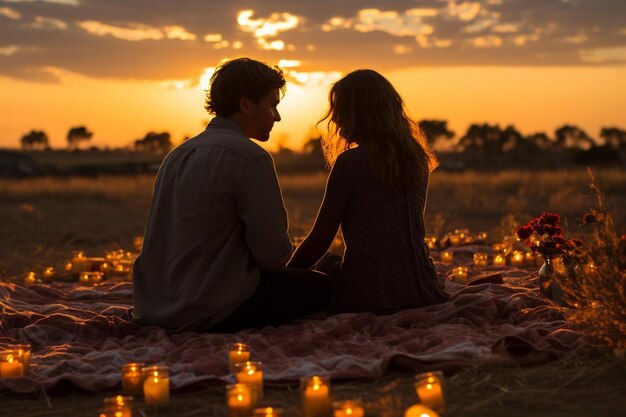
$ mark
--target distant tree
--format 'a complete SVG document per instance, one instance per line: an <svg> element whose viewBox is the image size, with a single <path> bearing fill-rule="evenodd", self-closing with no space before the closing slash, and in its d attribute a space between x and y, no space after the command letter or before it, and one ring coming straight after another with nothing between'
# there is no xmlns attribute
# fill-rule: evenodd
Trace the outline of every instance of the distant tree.
<svg viewBox="0 0 626 417"><path fill-rule="evenodd" d="M463 137L459 141L459 147L464 151L479 151L490 154L494 154L502 152L502 135L503 133L499 125L479 124L471 124Z"/></svg>
<svg viewBox="0 0 626 417"><path fill-rule="evenodd" d="M603 140L605 145L611 148L615 149L626 148L626 131L622 129L615 127L609 127L601 129L600 136Z"/></svg>
<svg viewBox="0 0 626 417"><path fill-rule="evenodd" d="M448 130L447 121L443 120L422 120L418 122L418 126L426 138L429 144L435 148L444 149L449 148L451 139L455 138L455 132Z"/></svg>
<svg viewBox="0 0 626 417"><path fill-rule="evenodd" d="M501 132L499 140L500 144L499 148L503 151L509 151L517 149L528 149L531 144L526 142L522 135L513 125L509 125Z"/></svg>
<svg viewBox="0 0 626 417"><path fill-rule="evenodd" d="M528 136L524 139L534 144L534 146L540 149L547 149L553 145L553 141L549 138L547 134L543 132L539 132Z"/></svg>
<svg viewBox="0 0 626 417"><path fill-rule="evenodd" d="M596 144L591 137L582 129L574 125L565 125L555 130L556 145L563 148L569 148L579 150L587 150Z"/></svg>
<svg viewBox="0 0 626 417"><path fill-rule="evenodd" d="M86 142L90 140L93 136L93 132L89 131L85 126L76 126L78 127L73 127L68 130L67 136L68 148L73 149L78 149L80 146L80 142Z"/></svg>
<svg viewBox="0 0 626 417"><path fill-rule="evenodd" d="M49 140L47 134L43 131L31 130L30 132L22 136L20 140L20 143L23 150L40 150L49 149Z"/></svg>
<svg viewBox="0 0 626 417"><path fill-rule="evenodd" d="M143 150L158 153L166 153L170 151L173 147L170 134L167 132L156 133L151 131L146 134L143 138L135 141L134 146L136 150Z"/></svg>

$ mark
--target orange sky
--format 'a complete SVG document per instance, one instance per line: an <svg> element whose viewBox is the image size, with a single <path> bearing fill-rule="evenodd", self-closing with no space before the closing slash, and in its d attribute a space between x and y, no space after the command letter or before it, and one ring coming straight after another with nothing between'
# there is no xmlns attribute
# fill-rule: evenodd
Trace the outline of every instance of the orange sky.
<svg viewBox="0 0 626 417"><path fill-rule="evenodd" d="M551 135L556 127L566 123L577 124L596 137L601 126L626 126L626 111L624 105L626 98L626 67L462 67L418 68L383 72L403 96L411 113L417 120L427 118L446 119L460 137L471 122L513 124L523 133L546 131ZM197 134L209 118L203 107L204 93L199 86L178 89L166 88L159 83L144 81L101 80L62 72L63 84L46 84L1 78L3 122L0 126L0 147L18 147L20 135L32 129L41 129L47 132L53 147L65 147L67 130L72 126L84 124L95 133L91 143L99 146L124 146L141 137L149 130L169 131L176 143L184 136ZM267 147L273 148L280 142L294 149L300 148L310 129L326 107L327 82L319 85L298 85L290 83L287 93L279 107L284 121L277 124Z"/></svg>
<svg viewBox="0 0 626 417"><path fill-rule="evenodd" d="M387 76L403 96L414 119L445 119L460 138L471 123L514 124L524 135L543 130L550 135L563 124L576 124L597 139L600 127L626 128L626 2L618 0L549 0L535 1L485 0L394 0L361 2L324 0L294 2L289 0L220 2L214 1L156 2L149 0L87 2L83 0L0 0L0 147L18 147L21 136L32 129L45 130L53 148L65 147L67 130L83 124L94 132L92 145L115 147L128 145L151 131L169 131L175 144L199 132L209 118L203 107L207 75L223 58L247 56L284 67L288 81L288 92L279 108L284 120L276 125L269 149L281 144L298 150L325 109L329 85L342 74L357 68L372 68Z"/></svg>

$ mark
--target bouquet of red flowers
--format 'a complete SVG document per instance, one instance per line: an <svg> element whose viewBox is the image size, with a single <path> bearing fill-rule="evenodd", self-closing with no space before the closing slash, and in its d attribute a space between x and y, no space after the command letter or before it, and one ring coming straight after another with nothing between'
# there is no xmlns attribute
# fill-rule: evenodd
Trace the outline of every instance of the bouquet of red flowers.
<svg viewBox="0 0 626 417"><path fill-rule="evenodd" d="M564 230L560 225L560 216L556 213L543 212L539 217L533 219L527 224L519 227L516 232L517 237L525 242L533 252L537 252L544 255L568 253L578 247L582 246L582 242L577 239L567 239L563 236Z"/></svg>

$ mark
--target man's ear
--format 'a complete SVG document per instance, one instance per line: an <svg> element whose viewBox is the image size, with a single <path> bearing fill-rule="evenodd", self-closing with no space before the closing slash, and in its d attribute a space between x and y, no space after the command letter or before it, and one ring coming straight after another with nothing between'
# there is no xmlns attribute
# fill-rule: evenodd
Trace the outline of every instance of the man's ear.
<svg viewBox="0 0 626 417"><path fill-rule="evenodd" d="M252 101L248 98L244 96L242 96L239 100L239 107L242 114L247 114L250 112L251 108Z"/></svg>

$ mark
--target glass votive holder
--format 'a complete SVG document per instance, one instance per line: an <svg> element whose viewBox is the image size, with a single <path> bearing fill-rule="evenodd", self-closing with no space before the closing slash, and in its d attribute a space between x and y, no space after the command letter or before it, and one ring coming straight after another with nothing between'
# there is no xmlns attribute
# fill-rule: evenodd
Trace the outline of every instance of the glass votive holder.
<svg viewBox="0 0 626 417"><path fill-rule="evenodd" d="M349 400L345 401L337 401L332 403L333 409L333 417L364 417L365 413L360 400Z"/></svg>
<svg viewBox="0 0 626 417"><path fill-rule="evenodd" d="M141 397L143 393L143 382L142 369L145 365L142 363L129 363L122 366L120 370L121 374L122 388L123 392L126 396L137 397Z"/></svg>
<svg viewBox="0 0 626 417"><path fill-rule="evenodd" d="M525 257L524 252L520 251L513 251L511 255L510 262L512 266L519 267L523 266Z"/></svg>
<svg viewBox="0 0 626 417"><path fill-rule="evenodd" d="M169 403L170 391L169 367L165 366L151 366L142 368L144 402L147 404L152 405L165 405Z"/></svg>
<svg viewBox="0 0 626 417"><path fill-rule="evenodd" d="M98 271L90 272L84 271L79 273L79 283L86 285L93 285L99 283L102 279L103 273Z"/></svg>
<svg viewBox="0 0 626 417"><path fill-rule="evenodd" d="M252 362L248 361L246 362L235 364L235 373L237 382L248 386L251 392L252 406L256 406L263 398L263 367L261 362Z"/></svg>
<svg viewBox="0 0 626 417"><path fill-rule="evenodd" d="M451 234L449 237L449 242L452 246L456 246L460 245L463 241L463 239L460 234L456 233L455 234Z"/></svg>
<svg viewBox="0 0 626 417"><path fill-rule="evenodd" d="M429 236L424 238L424 241L428 248L429 249L435 249L437 244L437 238L433 236Z"/></svg>
<svg viewBox="0 0 626 417"><path fill-rule="evenodd" d="M442 251L441 254L441 261L444 263L452 263L453 259L453 252L451 251Z"/></svg>
<svg viewBox="0 0 626 417"><path fill-rule="evenodd" d="M473 256L474 266L478 268L484 267L488 266L487 265L488 256L487 253L475 253Z"/></svg>
<svg viewBox="0 0 626 417"><path fill-rule="evenodd" d="M494 254L500 254L504 255L505 254L507 249L507 245L504 243L496 243L492 244L492 247Z"/></svg>
<svg viewBox="0 0 626 417"><path fill-rule="evenodd" d="M22 363L23 367L23 374L25 374L29 371L31 352L31 344L16 344L15 345L11 345L7 348L12 351L17 352L18 360Z"/></svg>
<svg viewBox="0 0 626 417"><path fill-rule="evenodd" d="M496 254L493 259L493 265L496 266L505 266L506 264L506 260L504 256L500 254Z"/></svg>
<svg viewBox="0 0 626 417"><path fill-rule="evenodd" d="M249 346L243 343L231 343L228 350L229 364L229 369L231 373L236 373L236 365L240 363L244 363L250 361L250 350Z"/></svg>
<svg viewBox="0 0 626 417"><path fill-rule="evenodd" d="M0 353L0 378L4 379L22 377L24 374L24 366L22 362L22 358L17 350L5 350Z"/></svg>
<svg viewBox="0 0 626 417"><path fill-rule="evenodd" d="M415 404L407 409L405 412L404 417L439 417L439 414L435 411L423 405L419 404Z"/></svg>
<svg viewBox="0 0 626 417"><path fill-rule="evenodd" d="M230 417L238 417L249 416L251 410L253 406L252 391L248 385L241 383L226 385L226 402Z"/></svg>
<svg viewBox="0 0 626 417"><path fill-rule="evenodd" d="M444 387L443 388L444 382L443 374L438 371L436 372L429 372L416 375L415 380L415 389L421 404L436 411L440 411L445 408Z"/></svg>
<svg viewBox="0 0 626 417"><path fill-rule="evenodd" d="M49 266L43 269L42 276L45 281L49 281L53 279L56 273L55 268L51 266Z"/></svg>
<svg viewBox="0 0 626 417"><path fill-rule="evenodd" d="M452 269L452 271L451 280L457 282L462 283L466 283L468 278L468 268L466 267L460 266Z"/></svg>
<svg viewBox="0 0 626 417"><path fill-rule="evenodd" d="M488 238L488 233L484 231L480 232L476 235L476 242L485 244Z"/></svg>
<svg viewBox="0 0 626 417"><path fill-rule="evenodd" d="M103 412L107 413L107 417L109 416L114 417L132 417L132 404L133 398L131 397L118 395L114 397L108 397L104 399L104 405L102 409Z"/></svg>
<svg viewBox="0 0 626 417"><path fill-rule="evenodd" d="M24 276L23 281L24 285L28 285L27 286L36 284L37 282L36 273L31 271L32 272L27 272Z"/></svg>
<svg viewBox="0 0 626 417"><path fill-rule="evenodd" d="M317 417L326 416L329 414L331 406L330 397L330 380L321 376L312 376L310 377L302 377L300 381L302 408L304 417Z"/></svg>
<svg viewBox="0 0 626 417"><path fill-rule="evenodd" d="M264 407L260 408L255 408L252 414L252 417L284 417L285 415L285 411L283 408L267 407Z"/></svg>

